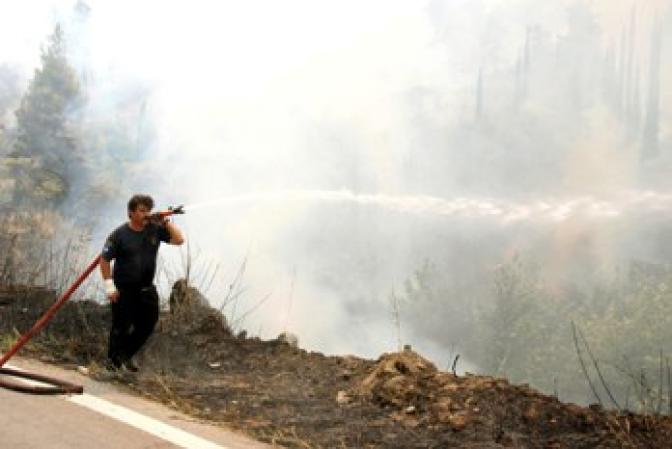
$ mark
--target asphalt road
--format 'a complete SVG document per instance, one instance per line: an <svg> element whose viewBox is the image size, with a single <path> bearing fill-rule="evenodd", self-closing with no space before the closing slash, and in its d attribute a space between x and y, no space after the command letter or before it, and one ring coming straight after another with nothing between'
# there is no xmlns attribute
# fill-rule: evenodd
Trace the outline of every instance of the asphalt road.
<svg viewBox="0 0 672 449"><path fill-rule="evenodd" d="M130 449L186 448L195 449L261 449L270 447L223 428L202 423L152 401L121 392L112 385L96 382L72 370L66 370L31 360L13 358L8 365L84 385L85 395L40 396L14 392L0 388L0 449L86 449L90 448L105 449L121 448Z"/></svg>

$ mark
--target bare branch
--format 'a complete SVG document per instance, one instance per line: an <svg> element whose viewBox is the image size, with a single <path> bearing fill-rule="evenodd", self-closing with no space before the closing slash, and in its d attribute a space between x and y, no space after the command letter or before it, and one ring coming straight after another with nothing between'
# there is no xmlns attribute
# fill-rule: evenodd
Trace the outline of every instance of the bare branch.
<svg viewBox="0 0 672 449"><path fill-rule="evenodd" d="M601 406L603 406L603 403L593 384L588 372L584 361L582 356L581 351L578 340L576 326L574 322L572 322L573 339L578 358L584 375L593 394L596 399Z"/></svg>
<svg viewBox="0 0 672 449"><path fill-rule="evenodd" d="M585 346L587 352L592 361L601 383L603 387L607 393L610 399L617 409L622 410L612 394L610 389L607 384L602 373L597 360L594 356L587 341L585 337L581 331L577 329L580 336Z"/></svg>

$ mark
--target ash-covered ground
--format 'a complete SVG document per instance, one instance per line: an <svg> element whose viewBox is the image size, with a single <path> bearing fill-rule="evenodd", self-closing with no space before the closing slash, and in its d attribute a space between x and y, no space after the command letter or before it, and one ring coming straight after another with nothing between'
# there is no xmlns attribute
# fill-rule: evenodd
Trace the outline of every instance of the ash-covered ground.
<svg viewBox="0 0 672 449"><path fill-rule="evenodd" d="M505 447L526 448L667 448L672 438L672 417L627 414L564 403L524 385L512 385L506 379L472 375L459 376L438 370L432 363L411 350L381 355L376 361L349 356L326 356L317 352L309 352L278 340L265 341L231 333L223 315L203 304L195 290L182 288L173 291L173 313L164 312L153 336L139 356L140 373L110 374L100 368L104 361L109 320L109 307L90 301L68 302L47 327L22 350L22 354L70 367L87 366L92 377L119 385L172 406L196 417L241 430L262 441L298 448L501 448ZM29 288L0 291L0 350L6 350L19 334L27 330L55 299L52 291Z"/></svg>

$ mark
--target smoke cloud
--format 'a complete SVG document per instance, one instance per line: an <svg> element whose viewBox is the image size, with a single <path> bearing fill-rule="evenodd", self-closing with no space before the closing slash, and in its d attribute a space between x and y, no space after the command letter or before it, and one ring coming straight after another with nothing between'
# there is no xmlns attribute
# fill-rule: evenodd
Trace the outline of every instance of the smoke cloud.
<svg viewBox="0 0 672 449"><path fill-rule="evenodd" d="M658 244L638 242L643 229L655 233L669 214L670 115L672 72L664 50L672 45L672 12L667 1L494 0L352 1L142 2L93 0L82 2L44 0L21 3L0 16L0 62L16 68L26 82L39 62L39 49L56 22L64 23L72 62L81 76L87 96L84 141L95 152L101 177L119 194L102 211L99 238L124 219L127 196L136 190L153 194L161 206L185 203L188 213L178 219L200 261L222 265L208 293L214 305L220 305L243 262L245 292L225 309L249 332L269 339L285 329L298 333L301 346L316 350L373 356L396 347L396 330L391 317L390 296L428 259L455 281L457 296L440 300L455 303L488 299L493 268L516 252L540 259L554 285L577 280L589 283L593 275L634 258L670 262ZM422 322L401 305L401 339L424 350L444 365L457 341L440 341L422 332ZM173 249L163 249L167 265L179 265L182 254ZM461 327L446 316L445 327Z"/></svg>

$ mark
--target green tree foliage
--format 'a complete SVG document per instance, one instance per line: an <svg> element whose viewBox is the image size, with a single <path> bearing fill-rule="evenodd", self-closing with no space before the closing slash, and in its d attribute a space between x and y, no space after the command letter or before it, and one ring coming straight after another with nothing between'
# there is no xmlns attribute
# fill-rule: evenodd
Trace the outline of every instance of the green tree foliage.
<svg viewBox="0 0 672 449"><path fill-rule="evenodd" d="M469 337L470 358L487 373L506 377L515 382L529 383L548 392L555 391L559 379L565 380L571 378L573 383L577 380L580 369L571 342L571 321L574 317L575 298L571 301L563 300L549 293L543 280L541 267L525 263L518 255L511 260L498 266L493 275L494 288L491 300L483 302L479 308L478 318ZM580 389L579 397L585 394L583 385L578 378Z"/></svg>
<svg viewBox="0 0 672 449"><path fill-rule="evenodd" d="M20 96L21 92L19 86L19 74L7 64L0 64L0 131L6 129L7 125L4 120L8 111L14 107Z"/></svg>
<svg viewBox="0 0 672 449"><path fill-rule="evenodd" d="M36 69L27 91L16 114L17 120L17 140L15 144L14 156L29 159L31 163L23 167L17 175L17 197L54 203L59 203L67 196L72 177L82 172L83 158L77 143L77 131L73 119L76 115L76 111L82 103L79 84L75 72L68 64L63 33L61 28L58 24L49 39L48 47L42 51L41 68Z"/></svg>
<svg viewBox="0 0 672 449"><path fill-rule="evenodd" d="M477 318L474 314L478 311L476 293L474 289L469 289L467 285L471 280L453 274L452 270L441 268L427 259L412 275L405 283L398 299L403 308L401 319L401 326L409 325L415 335L433 341L438 342L459 352L465 351L470 353L469 340ZM446 354L447 358L453 354Z"/></svg>
<svg viewBox="0 0 672 449"><path fill-rule="evenodd" d="M570 288L551 289L543 279L543 268L523 261L519 256L497 267L489 281L493 287L489 296L481 301L467 295L455 295L433 265L426 262L407 282L405 300L411 305L406 309L418 311L418 317L406 312L407 326L419 335L430 336L435 341L447 346L459 342L463 357L476 365L483 374L503 376L517 383L528 383L548 393L558 393L563 401L596 402L579 361L580 353L592 383L605 406L614 406L608 395L615 397L621 407L648 412L672 412L669 395L672 388L672 370L668 375L668 366L672 367L667 348L672 340L672 268L649 264L639 265L633 261L627 275L594 284L589 292ZM578 352L573 340L572 323L576 326L581 336ZM439 319L417 319L421 316L431 316Z"/></svg>

